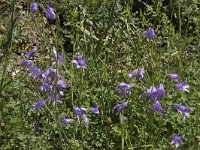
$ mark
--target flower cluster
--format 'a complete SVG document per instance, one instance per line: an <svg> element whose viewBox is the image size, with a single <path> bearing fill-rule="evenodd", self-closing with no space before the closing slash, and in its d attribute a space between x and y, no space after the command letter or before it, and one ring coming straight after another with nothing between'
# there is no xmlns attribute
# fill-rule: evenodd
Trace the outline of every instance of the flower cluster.
<svg viewBox="0 0 200 150"><path fill-rule="evenodd" d="M48 5L46 11L45 9L45 14L48 19L52 20L56 19L56 15L53 8ZM38 4L36 2L32 2L30 5L30 8L33 13L36 13L38 10Z"/></svg>
<svg viewBox="0 0 200 150"><path fill-rule="evenodd" d="M33 103L32 106L37 110L41 109L45 105L47 101L53 101L53 104L55 107L56 103L56 102L61 103L61 101L60 96L64 95L64 89L65 89L69 88L69 84L65 83L64 79L63 78L59 73L59 70L61 69L54 69L53 67L49 67L47 70L42 73L40 66L35 67L33 66L33 62L30 60L22 60L20 64L28 73L27 72L27 76L32 77L34 81L35 81L39 82L40 86L40 91L43 92L47 92L49 95L49 97L45 99L41 100L36 103ZM33 49L26 54L27 58L33 57L36 52L34 49ZM57 62L60 62L62 65L62 56L60 52L59 60L61 60Z"/></svg>

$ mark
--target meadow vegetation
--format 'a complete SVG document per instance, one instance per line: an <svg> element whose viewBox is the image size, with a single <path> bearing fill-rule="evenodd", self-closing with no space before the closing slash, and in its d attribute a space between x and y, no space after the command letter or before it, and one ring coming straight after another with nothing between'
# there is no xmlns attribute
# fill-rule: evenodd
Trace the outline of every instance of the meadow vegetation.
<svg viewBox="0 0 200 150"><path fill-rule="evenodd" d="M43 150L48 149L57 150L61 149L78 150L88 149L93 150L136 150L171 150L175 149L190 150L200 150L200 23L200 0L155 0L151 1L133 0L53 0L49 1L11 0L0 0L0 7L0 142L0 149L4 150L17 149Z"/></svg>

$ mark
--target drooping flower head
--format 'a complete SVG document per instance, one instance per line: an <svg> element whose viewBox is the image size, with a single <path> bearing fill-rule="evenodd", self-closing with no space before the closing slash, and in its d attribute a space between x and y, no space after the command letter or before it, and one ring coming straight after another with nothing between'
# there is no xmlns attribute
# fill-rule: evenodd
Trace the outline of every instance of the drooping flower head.
<svg viewBox="0 0 200 150"><path fill-rule="evenodd" d="M126 107L128 103L127 102L123 102L123 103L115 105L112 110L116 110L115 109L119 112L116 113L119 113Z"/></svg>
<svg viewBox="0 0 200 150"><path fill-rule="evenodd" d="M56 15L53 8L49 6L48 6L46 10L45 11L46 16L47 18L52 20L56 19Z"/></svg>
<svg viewBox="0 0 200 150"><path fill-rule="evenodd" d="M161 106L160 102L158 101L156 101L154 105L149 108L152 108L152 113L153 113L157 112L160 116L161 115L163 110L164 110Z"/></svg>
<svg viewBox="0 0 200 150"><path fill-rule="evenodd" d="M40 100L39 102L35 103L32 104L32 105L34 109L39 110L41 109L41 107L45 106L46 101L44 100Z"/></svg>
<svg viewBox="0 0 200 150"><path fill-rule="evenodd" d="M130 90L133 86L133 84L127 84L123 82L121 82L120 85L115 87L115 89L120 91L120 95L122 98L126 98L126 94L127 92L130 96L131 93Z"/></svg>
<svg viewBox="0 0 200 150"><path fill-rule="evenodd" d="M174 144L176 148L178 148L180 144L184 144L184 143L181 137L175 134L174 133L172 139L171 144Z"/></svg>
<svg viewBox="0 0 200 150"><path fill-rule="evenodd" d="M77 68L85 68L83 69L87 68L87 64L86 64L90 59L89 58L83 59L81 54L79 53L77 54L78 56L76 60L72 60L71 62L77 65Z"/></svg>
<svg viewBox="0 0 200 150"><path fill-rule="evenodd" d="M38 9L38 4L36 2L32 2L31 1L30 8L33 13L36 13Z"/></svg>
<svg viewBox="0 0 200 150"><path fill-rule="evenodd" d="M143 35L147 37L147 38L151 40L155 38L156 38L156 36L154 32L154 29L152 28L148 28L147 30L143 32Z"/></svg>
<svg viewBox="0 0 200 150"><path fill-rule="evenodd" d="M189 89L189 85L185 83L188 82L186 80L178 84L175 84L175 89L177 90L181 90L187 92L189 92L188 87Z"/></svg>
<svg viewBox="0 0 200 150"><path fill-rule="evenodd" d="M90 111L92 113L99 114L98 106L91 108Z"/></svg>
<svg viewBox="0 0 200 150"><path fill-rule="evenodd" d="M188 114L193 111L193 108L191 108L184 106L180 104L173 104L172 107L176 109L180 114L184 116L184 120L187 116L189 118L190 115Z"/></svg>
<svg viewBox="0 0 200 150"><path fill-rule="evenodd" d="M170 80L174 80L176 82L180 81L179 80L179 75L177 74L169 74L168 77Z"/></svg>
<svg viewBox="0 0 200 150"><path fill-rule="evenodd" d="M66 116L61 118L61 123L62 127L66 127L68 124L72 124L73 123L73 119L70 119Z"/></svg>

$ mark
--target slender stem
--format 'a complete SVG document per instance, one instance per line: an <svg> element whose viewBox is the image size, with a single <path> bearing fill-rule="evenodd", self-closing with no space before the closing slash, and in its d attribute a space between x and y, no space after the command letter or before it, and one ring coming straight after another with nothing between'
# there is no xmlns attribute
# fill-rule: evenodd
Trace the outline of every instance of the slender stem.
<svg viewBox="0 0 200 150"><path fill-rule="evenodd" d="M9 53L12 46L13 39L13 35L15 22L15 14L16 4L16 0L13 0L12 3L12 7L11 22L11 26L10 31L8 37L7 50L6 48L5 55L5 62L3 71L1 81L0 87L0 91L2 91L3 87L3 84L7 68L7 67L9 63L9 59L10 53Z"/></svg>

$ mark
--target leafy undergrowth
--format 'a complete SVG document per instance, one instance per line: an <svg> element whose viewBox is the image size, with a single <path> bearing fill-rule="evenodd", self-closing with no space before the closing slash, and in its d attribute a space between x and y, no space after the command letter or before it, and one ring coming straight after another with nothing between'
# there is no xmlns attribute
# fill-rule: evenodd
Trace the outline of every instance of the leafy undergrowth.
<svg viewBox="0 0 200 150"><path fill-rule="evenodd" d="M200 31L199 27L200 19L200 11L199 0L187 2L182 0L163 2L158 1L154 2L131 0L126 2L118 0L108 1L86 0L56 0L33 3L28 0L24 1L13 2L1 1L0 6L1 17L0 28L0 74L1 78L0 93L0 143L1 149L97 149L106 150L127 149L167 149L200 149L200 121L199 117L200 107L200 41Z"/></svg>

